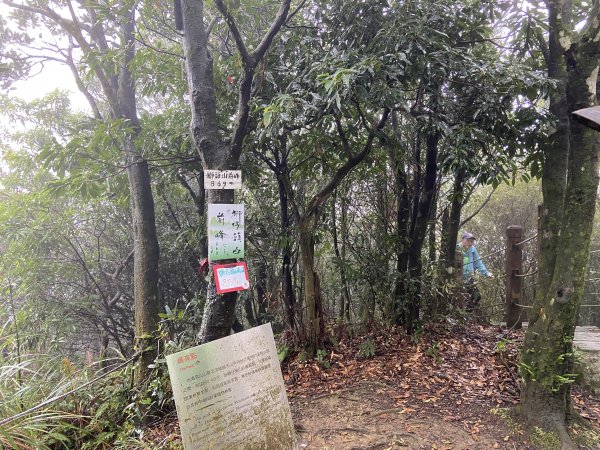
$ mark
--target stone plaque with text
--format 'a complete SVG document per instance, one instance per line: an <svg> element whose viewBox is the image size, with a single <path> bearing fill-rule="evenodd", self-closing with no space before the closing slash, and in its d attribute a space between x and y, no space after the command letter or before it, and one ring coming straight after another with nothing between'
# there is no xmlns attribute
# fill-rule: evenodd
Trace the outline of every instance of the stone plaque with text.
<svg viewBox="0 0 600 450"><path fill-rule="evenodd" d="M249 450L262 449L297 449L294 427L270 324L266 324L166 357L175 400L183 444L186 450L223 449Z"/></svg>

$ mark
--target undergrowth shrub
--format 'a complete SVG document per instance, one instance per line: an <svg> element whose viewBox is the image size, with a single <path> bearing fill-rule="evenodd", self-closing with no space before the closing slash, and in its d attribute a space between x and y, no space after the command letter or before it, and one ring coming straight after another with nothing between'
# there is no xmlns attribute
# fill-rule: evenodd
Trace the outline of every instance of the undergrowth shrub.
<svg viewBox="0 0 600 450"><path fill-rule="evenodd" d="M358 357L363 358L371 358L375 356L376 352L376 346L375 342L372 338L368 338L359 344L358 349Z"/></svg>

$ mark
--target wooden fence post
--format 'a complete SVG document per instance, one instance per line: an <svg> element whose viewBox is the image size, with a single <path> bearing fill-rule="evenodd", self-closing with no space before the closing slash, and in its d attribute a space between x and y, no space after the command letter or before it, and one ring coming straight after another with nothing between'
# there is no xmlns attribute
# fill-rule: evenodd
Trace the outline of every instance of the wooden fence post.
<svg viewBox="0 0 600 450"><path fill-rule="evenodd" d="M522 292L523 278L516 275L522 275L522 267L523 263L522 256L523 252L522 245L515 245L523 241L523 230L521 226L512 225L507 228L506 255L506 311L505 315L506 327L514 329L522 329L522 319L521 308L516 304L522 304Z"/></svg>

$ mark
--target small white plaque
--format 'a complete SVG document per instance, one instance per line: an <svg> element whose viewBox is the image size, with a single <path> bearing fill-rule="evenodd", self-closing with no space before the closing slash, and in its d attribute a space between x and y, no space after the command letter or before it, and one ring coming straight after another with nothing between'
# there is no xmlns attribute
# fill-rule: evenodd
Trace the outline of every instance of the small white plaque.
<svg viewBox="0 0 600 450"><path fill-rule="evenodd" d="M222 171L218 170L204 170L204 189L241 189L242 183L242 177L241 170L226 170Z"/></svg>

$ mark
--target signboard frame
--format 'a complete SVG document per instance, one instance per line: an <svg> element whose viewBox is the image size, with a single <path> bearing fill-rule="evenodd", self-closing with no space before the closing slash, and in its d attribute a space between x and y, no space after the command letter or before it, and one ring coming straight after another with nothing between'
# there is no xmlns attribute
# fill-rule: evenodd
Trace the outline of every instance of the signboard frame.
<svg viewBox="0 0 600 450"><path fill-rule="evenodd" d="M237 263L221 264L213 264L213 271L216 289L217 293L220 294L245 290L250 288L250 284L247 266L245 262L235 262ZM243 267L244 271L245 281L243 282L247 285L242 284L237 286L221 289L221 280L219 277L219 270L222 269L232 268L234 267Z"/></svg>

